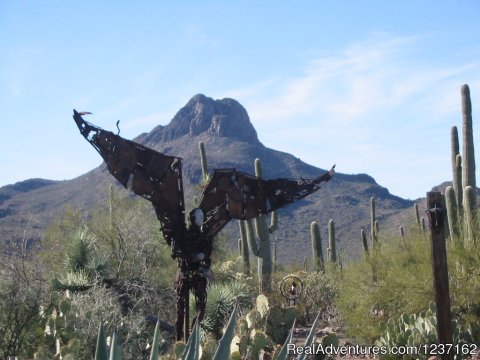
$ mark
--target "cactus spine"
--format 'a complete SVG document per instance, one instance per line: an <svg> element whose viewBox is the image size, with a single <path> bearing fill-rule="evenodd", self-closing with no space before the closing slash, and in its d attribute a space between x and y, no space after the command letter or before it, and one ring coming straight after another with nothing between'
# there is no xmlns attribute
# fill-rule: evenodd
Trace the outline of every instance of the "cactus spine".
<svg viewBox="0 0 480 360"><path fill-rule="evenodd" d="M312 221L310 229L312 245L312 255L313 255L312 259L313 271L324 271L324 262L322 249L321 238L318 223Z"/></svg>
<svg viewBox="0 0 480 360"><path fill-rule="evenodd" d="M329 241L328 256L328 260L331 262L335 263L337 260L336 244L335 235L335 226L334 222L331 218L328 223L328 231Z"/></svg>
<svg viewBox="0 0 480 360"><path fill-rule="evenodd" d="M258 257L258 274L261 292L271 292L272 259L270 239L270 234L276 230L278 225L278 216L275 210L271 215L271 223L269 227L267 223L267 218L265 215L261 215L254 219L256 234L259 240L257 244L253 230L253 226L251 221L247 221L247 236L250 249L254 255ZM254 163L255 167L255 175L258 177L262 177L262 172L261 161L257 158Z"/></svg>
<svg viewBox="0 0 480 360"><path fill-rule="evenodd" d="M462 150L463 168L462 181L464 190L467 186L471 186L474 190L476 188L475 169L474 146L473 140L472 117L472 112L469 86L465 84L461 87L462 103L463 126L462 129L463 139Z"/></svg>

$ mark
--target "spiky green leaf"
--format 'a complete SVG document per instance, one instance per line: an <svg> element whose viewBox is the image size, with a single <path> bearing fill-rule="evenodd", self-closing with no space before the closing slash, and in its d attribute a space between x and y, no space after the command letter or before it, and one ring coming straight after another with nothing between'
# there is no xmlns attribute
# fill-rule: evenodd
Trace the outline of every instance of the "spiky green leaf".
<svg viewBox="0 0 480 360"><path fill-rule="evenodd" d="M288 347L288 343L289 345L292 341L294 328L295 326L295 320L290 331L289 335L288 335L286 340L281 349L275 360L287 360L288 356L288 351L287 353Z"/></svg>
<svg viewBox="0 0 480 360"><path fill-rule="evenodd" d="M95 360L107 360L108 358L108 353L105 334L103 324L104 323L100 322L98 333L97 340L95 355Z"/></svg>
<svg viewBox="0 0 480 360"><path fill-rule="evenodd" d="M218 360L227 359L229 355L230 350L230 346L233 338L236 320L237 313L237 309L238 305L235 304L228 323L225 330L224 334L220 340L214 356L213 360Z"/></svg>
<svg viewBox="0 0 480 360"><path fill-rule="evenodd" d="M318 313L313 323L309 333L306 339L304 346L306 348L311 347L315 339L316 333L316 329L317 323L320 317L320 313ZM304 353L297 355L297 360L303 360L306 358L306 354Z"/></svg>

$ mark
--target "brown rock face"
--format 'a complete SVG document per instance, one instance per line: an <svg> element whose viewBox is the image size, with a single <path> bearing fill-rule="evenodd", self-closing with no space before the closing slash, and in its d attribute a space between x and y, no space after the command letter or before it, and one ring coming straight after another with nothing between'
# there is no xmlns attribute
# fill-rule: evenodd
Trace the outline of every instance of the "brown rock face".
<svg viewBox="0 0 480 360"><path fill-rule="evenodd" d="M243 106L234 99L226 98L219 100L214 100L201 94L198 94L188 101L186 105L180 109L170 123L166 126L158 126L141 141L147 143L173 140L186 135L193 136L197 136L205 132L212 136L223 137L228 137L239 141L253 143L258 143L258 139L256 131L251 123L247 112Z"/></svg>

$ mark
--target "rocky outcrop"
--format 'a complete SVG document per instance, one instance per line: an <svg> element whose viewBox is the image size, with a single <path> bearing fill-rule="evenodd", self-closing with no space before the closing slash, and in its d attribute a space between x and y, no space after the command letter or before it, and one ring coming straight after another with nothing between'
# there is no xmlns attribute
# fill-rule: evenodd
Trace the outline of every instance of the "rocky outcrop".
<svg viewBox="0 0 480 360"><path fill-rule="evenodd" d="M203 133L207 133L212 136L221 137L227 137L241 142L258 143L258 137L255 129L251 123L247 112L243 106L234 99L226 98L219 100L214 100L201 94L198 94L188 101L186 105L178 111L170 123L166 126L158 126L138 140L146 144L151 144L170 141L185 136L197 136Z"/></svg>

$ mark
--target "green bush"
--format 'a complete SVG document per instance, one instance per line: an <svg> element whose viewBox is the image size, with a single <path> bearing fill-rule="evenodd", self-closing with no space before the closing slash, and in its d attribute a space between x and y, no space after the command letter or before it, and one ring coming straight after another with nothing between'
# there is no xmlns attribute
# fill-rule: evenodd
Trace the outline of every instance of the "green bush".
<svg viewBox="0 0 480 360"><path fill-rule="evenodd" d="M335 316L336 314L336 310L335 303L338 291L338 277L339 275L333 266L327 266L326 272L315 272L307 274L303 281L304 289L300 299L299 308L304 314L304 320L308 323L312 322L319 312L320 314L320 319L327 320Z"/></svg>
<svg viewBox="0 0 480 360"><path fill-rule="evenodd" d="M38 259L36 243L30 243L26 237L21 241L13 243L0 241L0 358L4 359L17 357L22 358L31 358L34 352L44 339L43 333L45 321L41 310L49 307L49 298L48 283L45 277L44 267Z"/></svg>
<svg viewBox="0 0 480 360"><path fill-rule="evenodd" d="M346 322L348 335L368 344L379 338L383 330L381 323L386 323L389 319L398 317L402 314L417 314L428 308L430 302L434 301L433 279L431 261L431 248L429 238L414 232L413 235L402 238L392 238L389 242L384 242L376 255L377 275L377 282L372 280L371 266L364 259L354 262L344 267L337 305ZM479 310L480 298L480 248L474 248L464 249L462 244L447 241L447 250L451 304L459 309L459 321L472 329L474 337L479 335L480 314Z"/></svg>
<svg viewBox="0 0 480 360"><path fill-rule="evenodd" d="M206 339L209 332L216 340L221 338L224 325L227 323L232 309L235 303L244 308L248 306L251 298L249 293L245 284L236 280L232 280L224 283L214 282L208 286L208 294L204 317L201 323L200 329L202 338ZM190 324L196 314L195 305L195 296L191 292L189 302L190 306L189 313L191 318Z"/></svg>
<svg viewBox="0 0 480 360"><path fill-rule="evenodd" d="M109 334L116 332L124 343L123 347L124 359L142 359L149 340L151 341L154 326L148 326L143 315L132 312L123 315L116 292L102 287L96 287L83 292L74 293L62 301L70 303L66 313L57 313L49 322L50 329L54 329L60 342L62 356L71 354L77 359L89 359L93 358L97 340L98 324L102 321L105 327L105 332Z"/></svg>

